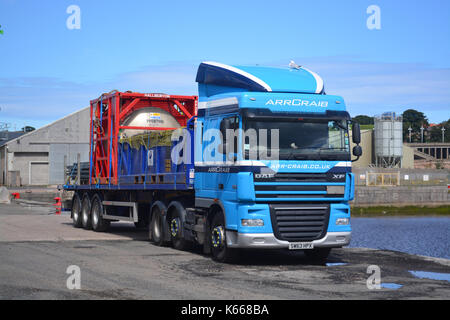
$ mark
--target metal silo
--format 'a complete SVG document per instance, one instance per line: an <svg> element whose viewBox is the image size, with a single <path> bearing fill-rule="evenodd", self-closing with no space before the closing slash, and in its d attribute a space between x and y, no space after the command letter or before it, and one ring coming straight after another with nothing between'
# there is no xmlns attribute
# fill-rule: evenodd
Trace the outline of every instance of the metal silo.
<svg viewBox="0 0 450 320"><path fill-rule="evenodd" d="M380 167L400 167L403 153L403 140L402 117L393 112L387 112L375 117L374 122L375 157L376 165Z"/></svg>

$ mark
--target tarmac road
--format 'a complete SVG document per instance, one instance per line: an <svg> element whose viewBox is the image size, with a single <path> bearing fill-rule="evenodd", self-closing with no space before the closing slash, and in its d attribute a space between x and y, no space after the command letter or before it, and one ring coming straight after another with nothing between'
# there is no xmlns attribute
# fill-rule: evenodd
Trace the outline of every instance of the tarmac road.
<svg viewBox="0 0 450 320"><path fill-rule="evenodd" d="M233 265L216 263L196 249L188 252L177 251L169 247L158 247L145 240L147 233L135 229L132 224L113 223L109 233L100 233L72 228L69 215L54 216L48 207L25 208L16 204L0 205L0 299L257 299L437 299L448 299L450 295L450 282L446 280L436 280L416 277L408 271L423 271L450 274L450 260L424 257L389 251L351 248L333 250L326 265L317 265L308 260L301 252L285 251L246 251L239 262ZM369 265L378 265L381 271L382 289L368 289L367 280L370 275L367 271ZM67 289L67 281L70 276L66 271L71 264L79 267L81 289Z"/></svg>

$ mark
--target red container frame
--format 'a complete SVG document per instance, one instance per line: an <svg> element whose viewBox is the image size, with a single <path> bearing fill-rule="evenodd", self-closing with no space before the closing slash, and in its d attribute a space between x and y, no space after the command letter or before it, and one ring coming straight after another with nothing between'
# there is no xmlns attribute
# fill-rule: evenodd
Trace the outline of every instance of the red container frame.
<svg viewBox="0 0 450 320"><path fill-rule="evenodd" d="M119 134L121 129L156 130L172 130L176 128L165 128L124 126L123 122L130 114L136 110L147 107L154 107L159 108L168 112L176 119L180 126L185 127L189 119L197 115L198 97L194 96L171 95L156 93L147 93L125 92L114 91L103 95L96 99L90 101L90 176L89 180L90 184L118 184L118 154Z"/></svg>

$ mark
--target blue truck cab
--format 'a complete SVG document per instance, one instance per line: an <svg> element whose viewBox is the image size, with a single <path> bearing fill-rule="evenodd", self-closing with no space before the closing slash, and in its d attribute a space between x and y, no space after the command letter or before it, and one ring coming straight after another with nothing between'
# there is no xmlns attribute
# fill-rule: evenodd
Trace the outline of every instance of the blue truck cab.
<svg viewBox="0 0 450 320"><path fill-rule="evenodd" d="M306 255L321 259L326 258L332 248L349 245L351 233L349 201L354 197L354 178L351 172L351 154L348 128L351 120L342 97L325 94L322 78L304 67L276 68L253 66L230 66L214 62L202 62L199 67L196 79L199 93L198 114L194 129L195 177L194 181L195 197L195 207L221 211L223 217L210 222L213 255L219 260L227 260L237 248L284 248L305 250ZM359 143L359 125L353 125L354 142ZM356 146L354 155L361 156L360 147Z"/></svg>

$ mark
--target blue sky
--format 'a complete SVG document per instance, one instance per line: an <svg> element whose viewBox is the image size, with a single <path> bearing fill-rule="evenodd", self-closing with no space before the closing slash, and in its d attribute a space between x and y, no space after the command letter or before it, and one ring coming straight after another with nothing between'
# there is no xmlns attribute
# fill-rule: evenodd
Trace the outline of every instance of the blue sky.
<svg viewBox="0 0 450 320"><path fill-rule="evenodd" d="M225 1L79 0L0 0L0 24L5 33L0 38L0 122L10 122L19 129L25 124L39 127L89 104L89 100L113 89L180 94L197 94L195 75L198 64L203 60L211 60L231 64L255 64L285 67L291 59L322 75L327 93L343 96L352 115L363 114L373 115L388 111L401 112L409 108L415 108L426 113L432 123L450 119L450 1L434 0L407 1L355 0L278 1L229 0ZM366 27L367 7L373 4L381 8L381 30L370 30ZM81 10L81 30L70 30L66 27L67 9L71 5L78 5Z"/></svg>

